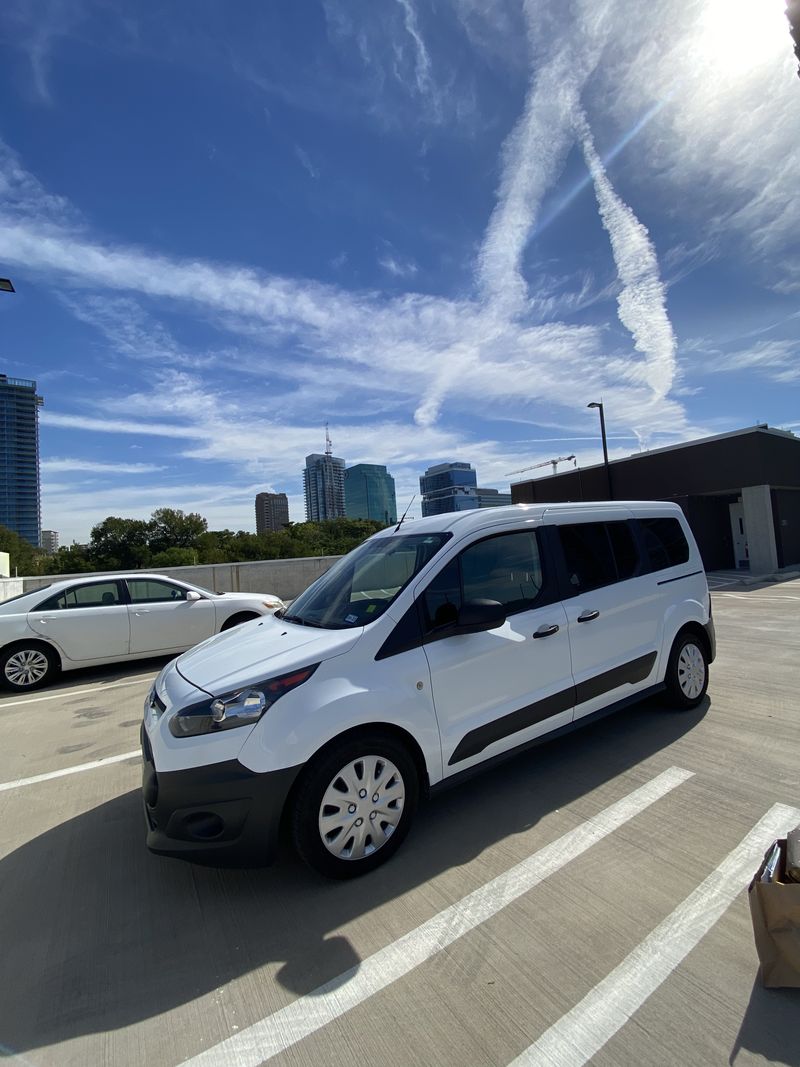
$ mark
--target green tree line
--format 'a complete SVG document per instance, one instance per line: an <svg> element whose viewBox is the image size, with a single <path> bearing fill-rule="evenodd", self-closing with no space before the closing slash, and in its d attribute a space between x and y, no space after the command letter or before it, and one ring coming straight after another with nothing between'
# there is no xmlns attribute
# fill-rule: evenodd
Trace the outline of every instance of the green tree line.
<svg viewBox="0 0 800 1067"><path fill-rule="evenodd" d="M33 547L16 533L0 525L0 550L10 553L12 575L15 567L19 575L60 574L108 570L155 569L166 567L345 554L384 526L371 520L343 518L318 522L290 523L284 530L259 535L244 531L208 530L207 520L197 513L185 513L179 509L161 508L153 512L149 521L110 516L92 528L89 545L64 546L51 556Z"/></svg>

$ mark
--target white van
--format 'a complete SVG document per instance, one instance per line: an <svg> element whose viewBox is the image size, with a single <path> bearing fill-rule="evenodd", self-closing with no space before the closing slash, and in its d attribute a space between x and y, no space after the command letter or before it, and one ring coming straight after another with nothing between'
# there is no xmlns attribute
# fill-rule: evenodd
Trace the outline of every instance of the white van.
<svg viewBox="0 0 800 1067"><path fill-rule="evenodd" d="M642 502L515 506L442 515L394 526L372 537L333 566L285 610L213 637L167 664L147 697L142 734L147 845L152 851L196 861L254 865L271 861L281 825L288 828L298 853L316 870L340 879L367 872L389 858L407 834L418 800L467 772L664 689L673 708L693 708L703 700L716 647L710 599L701 557L678 505Z"/></svg>

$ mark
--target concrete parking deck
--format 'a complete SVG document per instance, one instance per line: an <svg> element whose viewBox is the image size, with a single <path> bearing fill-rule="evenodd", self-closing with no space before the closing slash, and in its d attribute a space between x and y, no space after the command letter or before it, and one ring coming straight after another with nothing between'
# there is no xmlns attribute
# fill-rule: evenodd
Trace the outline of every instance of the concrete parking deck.
<svg viewBox="0 0 800 1067"><path fill-rule="evenodd" d="M798 693L800 650L800 580L756 587L712 583L719 647L707 701L696 712L678 713L649 702L532 751L428 804L398 856L372 875L351 883L324 882L287 855L265 871L223 871L194 867L146 853L139 793L138 731L143 699L160 662L67 675L51 690L0 699L0 819L4 828L0 864L0 1047L22 1065L214 1065L275 1064L548 1065L800 1064L800 990L763 990L759 983L745 885L772 838L800 820Z"/></svg>

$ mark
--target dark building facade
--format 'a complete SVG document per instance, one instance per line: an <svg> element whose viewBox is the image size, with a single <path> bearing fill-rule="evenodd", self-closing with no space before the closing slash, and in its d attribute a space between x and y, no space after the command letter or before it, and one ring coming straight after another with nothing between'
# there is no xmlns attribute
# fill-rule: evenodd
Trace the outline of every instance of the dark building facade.
<svg viewBox="0 0 800 1067"><path fill-rule="evenodd" d="M287 526L289 521L288 499L285 493L264 492L257 494L255 501L256 525L257 534L279 531Z"/></svg>
<svg viewBox="0 0 800 1067"><path fill-rule="evenodd" d="M609 463L608 476L602 464L511 485L513 503L534 503L601 500L670 500L679 504L690 522L707 570L749 567L754 574L764 574L800 561L800 440L791 433L763 425L639 454Z"/></svg>
<svg viewBox="0 0 800 1067"><path fill-rule="evenodd" d="M387 525L397 523L397 510L394 478L388 473L386 466L382 465L361 463L346 469L344 483L346 514L348 518L371 519Z"/></svg>
<svg viewBox="0 0 800 1067"><path fill-rule="evenodd" d="M36 381L16 378L0 374L0 524L16 532L36 547L40 546L41 532L38 411L43 401L36 393Z"/></svg>

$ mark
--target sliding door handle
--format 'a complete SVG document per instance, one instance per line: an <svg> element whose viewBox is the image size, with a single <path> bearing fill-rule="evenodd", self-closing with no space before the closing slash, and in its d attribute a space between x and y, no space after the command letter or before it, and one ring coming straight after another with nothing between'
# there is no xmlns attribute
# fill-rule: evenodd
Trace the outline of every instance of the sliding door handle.
<svg viewBox="0 0 800 1067"><path fill-rule="evenodd" d="M592 621L598 618L600 613L599 610L586 610L578 616L577 621L578 623L582 623Z"/></svg>

